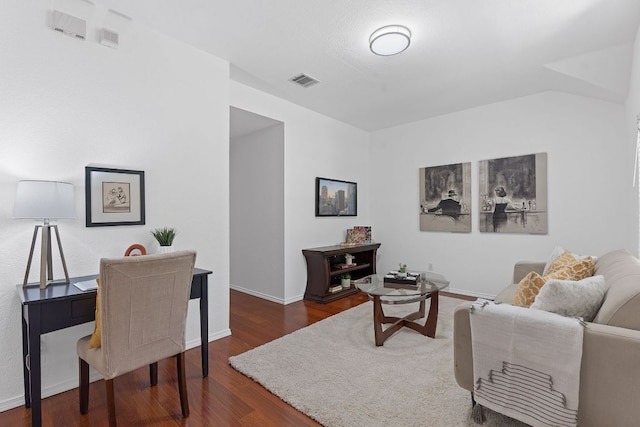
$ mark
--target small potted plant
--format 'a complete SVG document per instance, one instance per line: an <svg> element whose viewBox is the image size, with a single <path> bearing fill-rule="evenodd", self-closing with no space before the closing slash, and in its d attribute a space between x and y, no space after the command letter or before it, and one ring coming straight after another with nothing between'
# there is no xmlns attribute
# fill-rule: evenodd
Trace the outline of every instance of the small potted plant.
<svg viewBox="0 0 640 427"><path fill-rule="evenodd" d="M151 232L151 233L160 245L160 252L163 253L171 252L172 250L171 248L176 235L176 229L168 227L164 227L162 228L157 228Z"/></svg>
<svg viewBox="0 0 640 427"><path fill-rule="evenodd" d="M340 276L341 280L341 284L344 290L345 289L349 289L351 286L351 275L348 273L347 273Z"/></svg>
<svg viewBox="0 0 640 427"><path fill-rule="evenodd" d="M406 264L400 263L399 262L398 276L403 278L406 277L407 277L407 269L406 271L407 266Z"/></svg>

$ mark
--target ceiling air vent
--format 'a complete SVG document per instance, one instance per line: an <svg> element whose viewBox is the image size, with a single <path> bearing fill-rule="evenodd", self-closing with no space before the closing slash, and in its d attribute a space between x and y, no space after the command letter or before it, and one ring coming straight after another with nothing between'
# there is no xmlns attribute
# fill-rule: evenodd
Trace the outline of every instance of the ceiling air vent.
<svg viewBox="0 0 640 427"><path fill-rule="evenodd" d="M291 81L300 85L306 88L315 84L319 83L319 81L314 78L309 76L305 74L300 74L291 78L290 81Z"/></svg>
<svg viewBox="0 0 640 427"><path fill-rule="evenodd" d="M100 43L106 46L113 48L117 48L119 44L119 34L116 32L106 28L103 28L100 32Z"/></svg>
<svg viewBox="0 0 640 427"><path fill-rule="evenodd" d="M86 37L86 21L71 15L55 10L54 9L52 18L53 20L53 28L54 30L73 37L84 40Z"/></svg>

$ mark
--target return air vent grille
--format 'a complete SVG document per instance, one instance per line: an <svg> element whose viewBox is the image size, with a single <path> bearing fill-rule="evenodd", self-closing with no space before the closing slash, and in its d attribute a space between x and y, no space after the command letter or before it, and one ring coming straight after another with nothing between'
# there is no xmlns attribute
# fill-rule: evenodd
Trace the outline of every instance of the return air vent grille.
<svg viewBox="0 0 640 427"><path fill-rule="evenodd" d="M56 10L54 10L52 18L53 22L53 29L66 35L84 40L86 37L86 21L81 19Z"/></svg>
<svg viewBox="0 0 640 427"><path fill-rule="evenodd" d="M119 44L119 34L109 29L103 28L100 33L100 43L108 47L117 48Z"/></svg>
<svg viewBox="0 0 640 427"><path fill-rule="evenodd" d="M305 74L300 74L295 76L290 79L292 82L300 85L306 88L318 83L320 82L316 79L312 77Z"/></svg>

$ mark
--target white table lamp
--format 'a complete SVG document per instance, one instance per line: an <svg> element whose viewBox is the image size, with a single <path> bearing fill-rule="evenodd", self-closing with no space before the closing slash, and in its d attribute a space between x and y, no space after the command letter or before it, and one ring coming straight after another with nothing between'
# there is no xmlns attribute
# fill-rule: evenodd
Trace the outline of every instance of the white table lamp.
<svg viewBox="0 0 640 427"><path fill-rule="evenodd" d="M36 225L35 227L23 285L27 285L32 260L37 236L38 229L42 227L42 234L40 268L40 288L44 289L47 285L47 280L53 280L53 268L51 246L51 228L55 230L60 255L66 279L65 283L69 283L69 277L58 230L57 225L51 225L49 221L53 219L68 218L76 218L74 191L73 185L69 183L50 181L42 181L33 180L18 182L13 214L13 218L35 219L43 221L43 225Z"/></svg>

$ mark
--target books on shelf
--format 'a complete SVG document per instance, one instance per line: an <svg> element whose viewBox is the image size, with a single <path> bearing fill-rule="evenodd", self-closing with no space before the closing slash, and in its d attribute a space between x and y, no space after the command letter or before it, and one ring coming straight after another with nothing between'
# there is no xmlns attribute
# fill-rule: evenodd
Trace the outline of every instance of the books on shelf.
<svg viewBox="0 0 640 427"><path fill-rule="evenodd" d="M337 284L339 285L333 285L329 287L328 292L331 293L336 293L343 290L341 284Z"/></svg>
<svg viewBox="0 0 640 427"><path fill-rule="evenodd" d="M354 263L350 264L340 263L341 264L336 264L333 266L337 269L344 269L354 267L358 264Z"/></svg>

